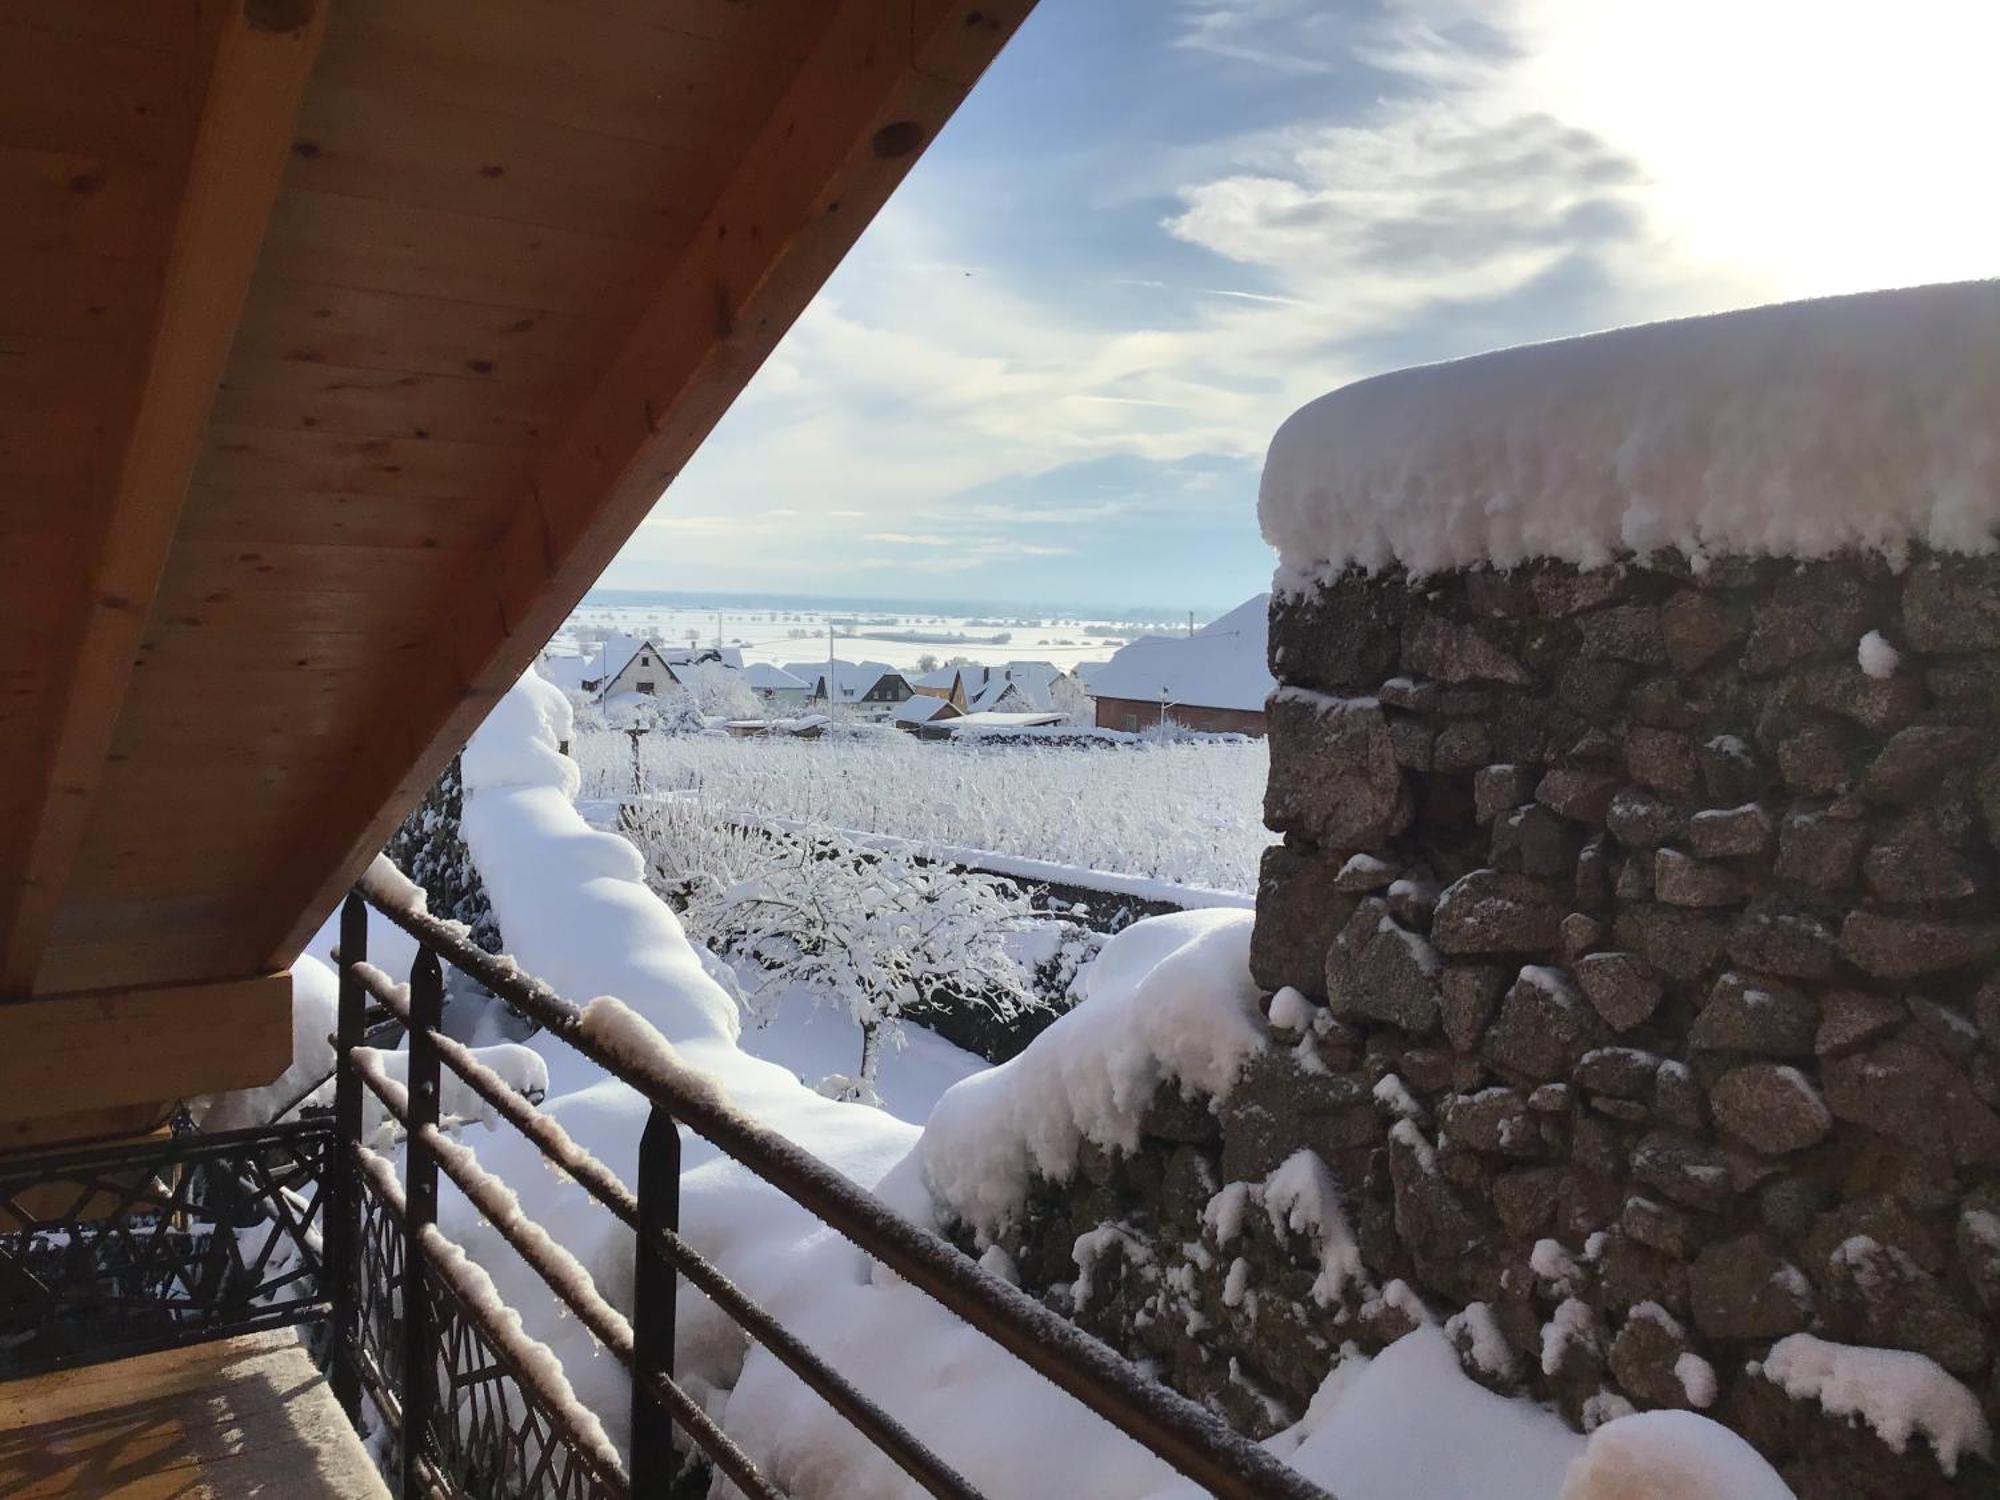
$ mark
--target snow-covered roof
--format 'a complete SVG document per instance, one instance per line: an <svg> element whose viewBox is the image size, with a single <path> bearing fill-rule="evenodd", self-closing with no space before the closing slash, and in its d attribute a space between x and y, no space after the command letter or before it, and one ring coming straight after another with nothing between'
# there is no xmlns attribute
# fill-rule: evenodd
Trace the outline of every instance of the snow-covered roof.
<svg viewBox="0 0 2000 1500"><path fill-rule="evenodd" d="M839 701L859 701L886 676L899 674L888 664L875 661L852 662L836 659L832 664L835 675L835 690ZM823 661L818 663L787 664L785 670L805 682L817 694L827 674L828 664Z"/></svg>
<svg viewBox="0 0 2000 1500"><path fill-rule="evenodd" d="M1052 686L1063 670L1048 661L1017 660L996 667L973 663L945 667L908 679L913 687L948 691L955 682L962 682L969 709L996 706L1005 698L1008 684L1013 684L1018 699L1035 709L1047 711L1053 707Z"/></svg>
<svg viewBox="0 0 2000 1500"><path fill-rule="evenodd" d="M1041 660L1016 660L1007 662L1000 670L1006 679L1016 685L1022 696L1034 709L1047 711L1053 707L1053 684L1062 674L1062 670L1053 663Z"/></svg>
<svg viewBox="0 0 2000 1500"><path fill-rule="evenodd" d="M940 717L958 717L958 711L946 698L917 694L897 705L891 717L894 722L914 724L930 722Z"/></svg>
<svg viewBox="0 0 2000 1500"><path fill-rule="evenodd" d="M1061 675L1062 669L1053 663L1045 660L1013 660L1004 664L1002 671L1012 680L1026 684L1038 683L1045 686Z"/></svg>
<svg viewBox="0 0 2000 1500"><path fill-rule="evenodd" d="M616 677L642 649L656 649L648 638L613 632L597 648L584 674L585 680L603 684Z"/></svg>
<svg viewBox="0 0 2000 1500"><path fill-rule="evenodd" d="M975 689L968 683L967 710L972 713L981 713L997 709L1011 703L1033 708L1043 706L1034 704L1024 685L992 671Z"/></svg>
<svg viewBox="0 0 2000 1500"><path fill-rule="evenodd" d="M1416 573L1547 556L1591 567L1622 553L1676 548L1692 558L1728 553L1811 558L1854 547L1898 557L1913 540L1948 551L1991 552L2000 526L2000 456L1991 414L2000 407L2000 280L1864 293L1634 327L1377 376L1323 396L1291 417L1273 439L1261 481L1260 522L1290 584L1350 563L1374 569L1400 562Z"/></svg>
<svg viewBox="0 0 2000 1500"><path fill-rule="evenodd" d="M537 669L546 680L567 691L581 691L581 686L590 663L585 656L571 654L549 654L540 658L537 663Z"/></svg>
<svg viewBox="0 0 2000 1500"><path fill-rule="evenodd" d="M1096 673L1109 663L1105 661L1080 661L1073 666L1072 673L1086 688L1094 679Z"/></svg>
<svg viewBox="0 0 2000 1500"><path fill-rule="evenodd" d="M1256 595L1190 636L1144 636L1122 648L1089 679L1088 692L1093 696L1157 703L1164 697L1169 708L1176 705L1259 711L1276 685L1268 670L1266 651L1269 594Z"/></svg>
<svg viewBox="0 0 2000 1500"><path fill-rule="evenodd" d="M806 691L813 685L794 674L770 663L754 662L745 667L745 680L752 689L766 691Z"/></svg>

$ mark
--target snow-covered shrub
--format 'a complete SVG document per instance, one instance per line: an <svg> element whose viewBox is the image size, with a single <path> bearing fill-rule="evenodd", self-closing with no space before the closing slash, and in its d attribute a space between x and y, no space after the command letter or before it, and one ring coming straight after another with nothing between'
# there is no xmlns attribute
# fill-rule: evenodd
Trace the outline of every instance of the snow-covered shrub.
<svg viewBox="0 0 2000 1500"><path fill-rule="evenodd" d="M646 862L648 883L682 913L703 904L717 892L750 876L770 854L770 836L717 815L692 798L625 805L620 814L619 829L640 851Z"/></svg>
<svg viewBox="0 0 2000 1500"><path fill-rule="evenodd" d="M1069 673L1061 673L1050 682L1051 708L1063 715L1063 724L1071 726L1090 726L1095 724L1095 701L1089 697L1080 681Z"/></svg>
<svg viewBox="0 0 2000 1500"><path fill-rule="evenodd" d="M621 693L603 702L601 710L608 728L626 734L634 730L648 734L675 735L701 733L707 726L707 718L695 694L686 688L671 688L659 694Z"/></svg>
<svg viewBox="0 0 2000 1500"><path fill-rule="evenodd" d="M714 831L695 835L693 848L712 850L742 871L728 881L682 870L687 925L714 948L748 961L750 1005L795 985L849 1012L862 1034L858 1073L844 1083L846 1097L872 1097L882 1042L900 1042L900 1017L939 996L1003 1020L1050 1005L1035 986L1036 959L1017 952L1012 942L1036 920L1028 901L1009 881L931 863L908 852L864 849L824 828L801 835L753 839L759 850ZM673 814L653 824L655 831L693 830L693 823ZM678 852L661 862L671 865L687 856Z"/></svg>
<svg viewBox="0 0 2000 1500"><path fill-rule="evenodd" d="M676 675L682 678L685 690L705 716L726 718L759 718L765 716L766 706L749 687L742 671L715 663L705 663L689 668L675 667Z"/></svg>

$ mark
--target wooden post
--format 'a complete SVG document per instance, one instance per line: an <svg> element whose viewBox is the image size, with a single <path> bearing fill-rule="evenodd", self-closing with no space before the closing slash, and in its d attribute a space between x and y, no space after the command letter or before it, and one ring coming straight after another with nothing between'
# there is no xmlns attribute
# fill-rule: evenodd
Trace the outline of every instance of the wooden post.
<svg viewBox="0 0 2000 1500"><path fill-rule="evenodd" d="M427 1134L439 1121L441 1063L432 1034L442 1021L443 988L441 967L435 953L427 946L420 948L411 973L408 1091L409 1133L406 1145L402 1376L402 1494L409 1497L426 1493L420 1461L436 1406L435 1371L437 1344L434 1314L425 1295L423 1233L436 1222L440 1170Z"/></svg>
<svg viewBox="0 0 2000 1500"><path fill-rule="evenodd" d="M358 1422L360 1410L360 1184L356 1150L360 1142L363 1085L352 1064L352 1051L363 1038L366 995L353 970L367 958L368 909L359 893L350 893L343 906L340 925L334 1135L328 1150L323 1271L330 1295L332 1328L329 1373L333 1392L352 1422Z"/></svg>
<svg viewBox="0 0 2000 1500"><path fill-rule="evenodd" d="M647 1387L655 1377L672 1378L676 1323L677 1274L673 1265L652 1243L661 1231L677 1232L682 1149L675 1121L665 1109L655 1104L641 1138L638 1171L639 1226L635 1242L634 1351L631 1403L631 1493L635 1500L665 1500L677 1466L670 1421Z"/></svg>

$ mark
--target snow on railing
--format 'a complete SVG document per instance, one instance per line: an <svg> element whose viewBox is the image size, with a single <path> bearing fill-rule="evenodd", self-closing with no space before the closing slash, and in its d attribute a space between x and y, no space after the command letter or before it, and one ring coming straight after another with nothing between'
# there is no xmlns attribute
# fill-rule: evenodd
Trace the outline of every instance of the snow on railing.
<svg viewBox="0 0 2000 1500"><path fill-rule="evenodd" d="M411 1042L406 1183L410 1254L424 1254L434 1229L437 1172L453 1178L512 1248L617 1357L629 1353L635 1394L631 1491L648 1494L674 1462L655 1403L747 1494L776 1494L752 1462L674 1382L671 1370L675 1279L683 1273L932 1495L972 1497L979 1492L905 1428L778 1325L676 1234L680 1126L686 1127L836 1229L866 1253L1213 1494L1228 1500L1330 1500L1319 1486L1207 1410L1148 1378L1123 1357L746 1113L706 1074L687 1065L666 1038L624 1005L601 999L582 1009L472 944L409 900L403 885L370 870L344 912L341 937L343 1118L359 1127L359 1088L375 1079L350 1061L367 995L407 1023ZM636 1194L440 1030L442 989L438 955L649 1099L654 1110L641 1142ZM440 1068L447 1068L639 1236L629 1348L594 1289L573 1285L581 1268L522 1222L511 1194L436 1130ZM385 975L365 965L366 902L421 944L407 1003ZM559 1395L532 1367L523 1373L550 1406ZM359 1180L336 1210L344 1225L354 1212ZM420 1350L408 1360L405 1381L424 1380ZM571 1440L587 1449L591 1435L574 1422ZM423 1450L424 1424L405 1454Z"/></svg>

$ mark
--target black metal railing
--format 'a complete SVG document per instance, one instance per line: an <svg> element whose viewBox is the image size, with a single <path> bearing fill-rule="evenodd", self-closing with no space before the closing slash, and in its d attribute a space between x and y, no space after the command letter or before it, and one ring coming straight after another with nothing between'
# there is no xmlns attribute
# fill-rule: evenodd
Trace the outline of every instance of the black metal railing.
<svg viewBox="0 0 2000 1500"><path fill-rule="evenodd" d="M182 1122L160 1138L0 1157L0 1379L299 1323L323 1340L333 1391L354 1419L387 1427L403 1496L441 1495L469 1500L591 1500L670 1496L704 1464L753 1498L782 1494L674 1377L675 1297L684 1279L930 1494L962 1500L980 1493L940 1455L787 1330L678 1233L682 1128L702 1137L1189 1477L1225 1500L1328 1500L1323 1491L1206 1410L1148 1379L1122 1357L731 1104L635 1019L610 1027L466 940L460 928L398 905L388 887L365 880L342 910L334 1104L297 1120L209 1136ZM443 959L651 1101L631 1188L443 1028ZM590 1277L442 1125L442 1085L448 1073L635 1234L634 1300L629 1317L602 1299ZM476 1265L439 1230L437 1200L447 1178L624 1371L630 1406L630 1458L623 1459ZM407 987L366 961L369 905L419 942ZM366 1094L403 1131L403 1172L368 1145ZM372 1041L407 1036L407 1081L393 1077Z"/></svg>
<svg viewBox="0 0 2000 1500"><path fill-rule="evenodd" d="M336 1156L332 1124L322 1118L210 1135L195 1134L183 1119L170 1134L94 1147L67 1147L0 1157L0 1380L288 1325L321 1322L330 1310L323 1283L322 1188L327 1164Z"/></svg>
<svg viewBox="0 0 2000 1500"><path fill-rule="evenodd" d="M961 1500L980 1493L922 1440L792 1335L677 1233L681 1127L702 1137L1191 1479L1225 1500L1330 1500L1324 1491L1206 1409L1149 1379L1121 1356L731 1104L707 1079L662 1048L586 1019L582 1009L467 941L459 929L401 904L392 888L370 876L343 908L335 1124L342 1146L330 1160L327 1234L336 1390L352 1412L365 1390L398 1437L405 1496L434 1492L472 1497L667 1496L685 1462L673 1435L750 1497L782 1494L674 1378L675 1293L684 1277L928 1493ZM442 1028L442 958L649 1100L634 1192ZM630 1470L605 1449L600 1433L477 1285L436 1225L438 1178L447 1176L630 1376ZM466 1150L439 1133L440 1082L446 1069L635 1234L635 1297L630 1320L610 1307ZM416 939L420 947L407 990L366 960L368 905ZM392 1080L362 1042L370 1000L408 1029L408 1085ZM360 1139L364 1088L406 1132L402 1182Z"/></svg>

